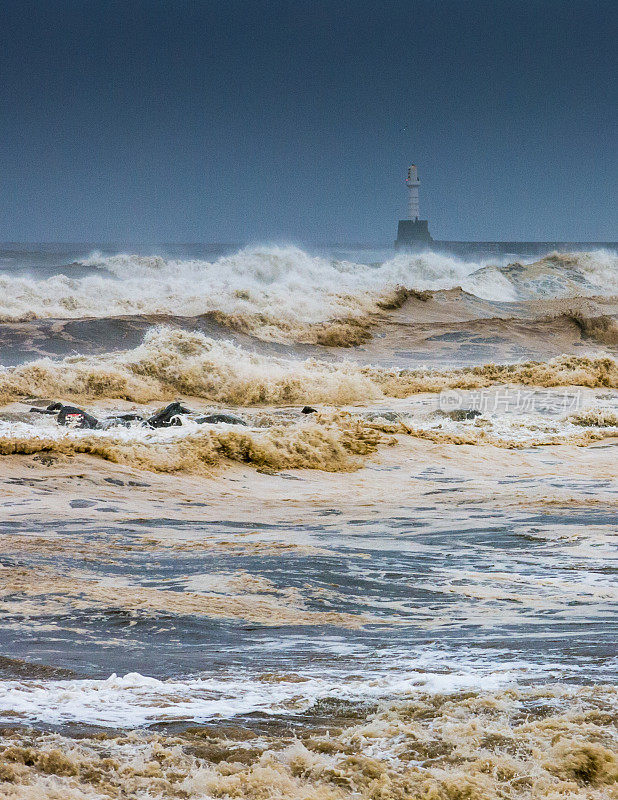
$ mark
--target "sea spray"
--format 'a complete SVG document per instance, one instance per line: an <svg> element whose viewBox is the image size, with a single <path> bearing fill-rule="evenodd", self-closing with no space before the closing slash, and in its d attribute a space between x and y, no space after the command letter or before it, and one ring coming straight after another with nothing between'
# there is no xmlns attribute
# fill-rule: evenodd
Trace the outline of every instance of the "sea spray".
<svg viewBox="0 0 618 800"><path fill-rule="evenodd" d="M51 318L113 317L123 315L148 315L197 316L217 311L223 319L262 338L283 341L319 341L307 326L337 321L362 320L384 308L394 291L447 289L459 286L482 299L502 302L582 295L610 295L618 293L618 255L605 251L549 255L534 263L508 265L492 262L468 262L440 253L400 254L380 264L370 265L313 256L295 247L260 247L244 249L215 261L182 260L124 254L107 256L94 252L81 266L99 269L101 274L75 278L61 274L42 280L0 274L0 320L11 321Z"/></svg>

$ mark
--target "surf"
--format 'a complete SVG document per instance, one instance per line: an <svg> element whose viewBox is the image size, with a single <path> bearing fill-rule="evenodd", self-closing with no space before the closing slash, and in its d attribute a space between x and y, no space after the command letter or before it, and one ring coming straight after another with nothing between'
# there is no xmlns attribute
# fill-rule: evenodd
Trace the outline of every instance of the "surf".
<svg viewBox="0 0 618 800"><path fill-rule="evenodd" d="M0 321L18 321L157 314L192 317L214 312L239 320L246 319L246 328L268 338L292 336L298 326L314 325L340 319L357 321L382 309L396 291L446 290L458 287L480 299L506 303L529 299L545 299L575 296L611 296L618 292L618 256L608 250L567 254L550 254L532 263L518 263L466 261L440 253L399 254L380 263L368 264L313 255L296 247L252 247L211 261L122 254L105 255L97 252L71 266L96 273L77 278L73 268L44 279L0 273Z"/></svg>

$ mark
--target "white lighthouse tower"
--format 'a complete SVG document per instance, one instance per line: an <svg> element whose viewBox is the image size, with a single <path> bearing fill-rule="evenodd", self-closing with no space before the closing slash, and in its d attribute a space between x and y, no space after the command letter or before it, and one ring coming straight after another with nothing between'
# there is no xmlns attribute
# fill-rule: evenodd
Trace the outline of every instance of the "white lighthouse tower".
<svg viewBox="0 0 618 800"><path fill-rule="evenodd" d="M407 177L405 182L409 192L408 201L408 214L407 219L399 220L397 238L395 245L397 249L424 249L433 241L428 226L428 221L419 218L419 191L420 183L416 165L412 165L408 168Z"/></svg>
<svg viewBox="0 0 618 800"><path fill-rule="evenodd" d="M408 169L407 177L405 182L409 190L408 207L408 220L419 220L419 193L420 181L418 177L417 169L416 165L411 165Z"/></svg>

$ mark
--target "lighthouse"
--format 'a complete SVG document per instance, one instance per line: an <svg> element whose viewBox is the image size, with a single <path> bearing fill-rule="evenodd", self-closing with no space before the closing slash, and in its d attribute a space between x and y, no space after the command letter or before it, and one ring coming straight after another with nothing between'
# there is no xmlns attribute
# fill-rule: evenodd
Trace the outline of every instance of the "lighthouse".
<svg viewBox="0 0 618 800"><path fill-rule="evenodd" d="M409 190L408 207L408 220L417 220L419 217L419 192L420 182L416 165L411 165L408 169L408 174L405 182Z"/></svg>
<svg viewBox="0 0 618 800"><path fill-rule="evenodd" d="M417 249L433 241L428 228L428 221L420 219L419 194L420 181L418 174L417 165L409 166L405 182L408 189L408 214L407 219L399 220L397 238L394 246L398 249Z"/></svg>

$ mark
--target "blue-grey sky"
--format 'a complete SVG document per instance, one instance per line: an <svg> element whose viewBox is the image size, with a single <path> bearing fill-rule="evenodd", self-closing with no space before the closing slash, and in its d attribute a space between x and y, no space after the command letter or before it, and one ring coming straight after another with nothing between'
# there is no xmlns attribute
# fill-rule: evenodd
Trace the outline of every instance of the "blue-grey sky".
<svg viewBox="0 0 618 800"><path fill-rule="evenodd" d="M397 218L405 216L405 170L412 161L420 165L422 216L427 216L435 239L617 239L616 199L618 142L617 3L613 0L216 0L0 0L0 240L54 241L389 242L394 238Z"/></svg>

